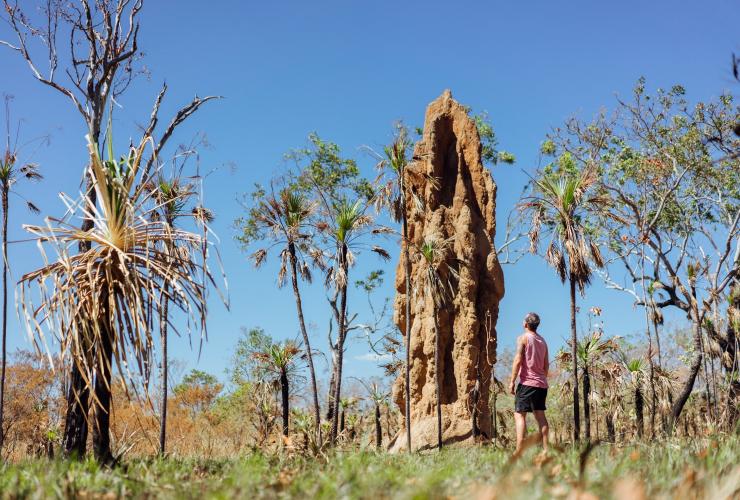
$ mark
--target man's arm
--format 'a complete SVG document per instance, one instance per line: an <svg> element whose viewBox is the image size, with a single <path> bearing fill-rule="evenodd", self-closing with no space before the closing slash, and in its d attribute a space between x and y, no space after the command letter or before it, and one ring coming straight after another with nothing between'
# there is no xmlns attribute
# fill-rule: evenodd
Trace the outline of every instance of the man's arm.
<svg viewBox="0 0 740 500"><path fill-rule="evenodd" d="M521 364L521 360L525 344L524 341L524 337L522 334L517 340L517 346L512 368L512 372L509 385L509 390L511 394L515 394L515 383L518 376Z"/></svg>
<svg viewBox="0 0 740 500"><path fill-rule="evenodd" d="M544 361L544 373L546 378L548 377L549 373L549 349L546 344L546 347Z"/></svg>

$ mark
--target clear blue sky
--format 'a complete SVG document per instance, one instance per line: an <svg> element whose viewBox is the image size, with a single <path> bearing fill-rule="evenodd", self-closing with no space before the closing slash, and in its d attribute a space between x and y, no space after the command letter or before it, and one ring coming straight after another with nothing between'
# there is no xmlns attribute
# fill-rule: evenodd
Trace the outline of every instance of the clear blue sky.
<svg viewBox="0 0 740 500"><path fill-rule="evenodd" d="M448 87L460 102L490 114L502 148L515 153L517 165L495 167L500 229L527 179L522 172L535 169L539 144L549 130L574 113L588 119L604 106L613 107L616 95L626 96L639 76L647 76L649 88L682 83L692 99L710 99L731 87L730 56L740 51L737 31L740 9L736 1L511 2L373 1L276 2L173 0L149 0L142 15L141 43L152 78L139 80L122 100L115 127L118 137L136 134L135 123L146 123L152 102L163 79L171 86L162 117L167 117L196 94L226 95L226 100L209 104L181 130L176 140L187 143L197 131L205 131L213 147L203 152L203 168L220 167L207 181L206 203L217 213L215 228L222 240L221 250L230 285L231 313L214 301L208 321L210 337L199 360L185 338L173 341L173 356L222 377L241 326L261 326L277 338L294 337L298 333L291 291L275 287L276 266L254 271L233 240L232 220L240 214L236 197L257 182L265 182L280 165L284 151L304 144L311 130L341 145L347 155L357 157L369 172L372 162L357 150L363 145L379 146L389 141L393 121L402 118L411 126L422 125L425 106ZM85 154L82 122L68 101L35 81L17 55L0 46L1 92L15 95L14 116L24 118L24 137L49 133L53 142L33 155L47 178L41 185L20 185L18 190L37 201L46 215L63 213L57 192L77 193ZM505 269L507 291L498 325L500 349L512 346L523 314L532 309L542 313L544 337L554 346L560 346L569 326L567 291L541 261L531 257ZM603 306L607 333L626 334L639 330L643 318L627 298L596 283L582 302L584 312L591 305ZM324 349L328 316L322 284L305 291L306 309L318 347ZM34 244L14 244L9 254L16 278L42 264ZM347 376L377 374L373 362L358 359L368 349L361 340L349 348ZM16 203L10 222L10 240L24 238L20 224L39 221ZM29 346L14 315L10 322L10 348ZM397 247L393 244L394 262L385 266L388 276L383 294L391 294ZM355 276L380 265L374 256L366 255ZM366 310L359 294L350 299L362 316ZM0 36L7 36L6 25L0 25Z"/></svg>

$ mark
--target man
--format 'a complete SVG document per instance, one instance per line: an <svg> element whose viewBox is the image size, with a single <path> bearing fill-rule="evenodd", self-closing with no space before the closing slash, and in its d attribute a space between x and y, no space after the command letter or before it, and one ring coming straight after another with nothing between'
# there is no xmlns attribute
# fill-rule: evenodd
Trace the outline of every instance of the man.
<svg viewBox="0 0 740 500"><path fill-rule="evenodd" d="M548 450L548 438L549 426L545 415L547 390L548 386L547 379L549 368L549 358L547 345L545 341L537 332L540 322L539 316L535 313L528 313L525 318L523 324L525 331L517 340L516 354L514 359L509 389L515 397L516 456L522 452L522 445L526 432L526 414L532 412L538 424L544 451ZM519 384L514 388L518 376Z"/></svg>

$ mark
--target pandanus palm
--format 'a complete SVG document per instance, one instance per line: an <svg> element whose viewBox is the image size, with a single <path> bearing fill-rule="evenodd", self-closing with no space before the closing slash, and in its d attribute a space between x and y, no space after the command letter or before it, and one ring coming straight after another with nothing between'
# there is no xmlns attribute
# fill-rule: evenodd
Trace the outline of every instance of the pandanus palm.
<svg viewBox="0 0 740 500"><path fill-rule="evenodd" d="M643 360L638 358L630 359L624 358L623 363L629 377L630 386L633 388L635 410L636 414L636 420L637 436L642 439L644 432L644 401L643 388L645 373L645 364Z"/></svg>
<svg viewBox="0 0 740 500"><path fill-rule="evenodd" d="M248 217L236 220L243 233L237 238L246 246L257 240L267 240L269 247L257 250L252 255L255 265L260 266L266 259L269 248L276 246L280 249L281 265L278 278L278 285L283 286L285 276L289 270L300 330L306 350L306 358L309 368L313 406L314 428L317 438L317 443L321 443L320 411L315 371L310 341L304 317L302 299L298 283L299 274L306 281L311 282L311 275L308 258L312 258L321 267L321 260L316 258L318 254L313 246L309 220L316 206L303 194L286 186L278 194L272 193L266 196L255 196L255 205L250 209ZM263 192L259 190L258 195Z"/></svg>
<svg viewBox="0 0 740 500"><path fill-rule="evenodd" d="M421 282L417 284L417 293L430 300L433 307L434 329L435 340L434 345L434 364L436 403L438 447L441 451L443 445L442 436L441 387L440 380L442 373L441 352L438 314L440 310L448 304L451 296L452 282L457 276L457 271L448 265L448 257L451 241L430 236L425 238L418 250L418 257L422 265L423 272Z"/></svg>
<svg viewBox="0 0 740 500"><path fill-rule="evenodd" d="M208 242L205 230L202 235L170 227L153 216L152 193L141 179L141 162L150 139L146 137L118 161L113 154L112 137L108 134L108 160L102 160L96 143L88 140L90 159L89 171L99 204L98 208L84 199L79 203L62 196L69 209L64 219L47 218L47 226L25 226L41 242L50 243L57 254L55 261L21 277L21 304L30 334L45 343L47 334L56 335L63 355L69 356L83 378L86 390L93 388L93 401L96 407L94 426L94 452L99 461L112 461L109 428L113 361L124 379L141 386L130 368L137 367L139 376L147 378L153 349L150 325L165 314L163 296L191 319L188 324L197 324L204 336L208 286L216 284L206 262ZM75 216L88 219L93 223L91 230L82 231L69 219ZM72 255L74 248L81 243L89 244L89 249ZM177 247L179 252L174 256L163 249Z"/></svg>
<svg viewBox="0 0 740 500"><path fill-rule="evenodd" d="M532 181L532 193L524 199L520 209L531 217L531 225L529 235L531 252L536 254L542 237L545 233L549 239L544 255L545 260L552 266L563 283L568 281L570 286L571 345L572 369L573 374L578 374L578 367L576 319L576 288L583 293L591 280L592 274L591 262L598 267L605 265L588 223L588 218L591 214L600 213L607 203L607 198L595 192L598 179L595 169L589 167L579 171L545 172ZM580 438L580 419L578 385L577 377L573 379L573 401L574 441Z"/></svg>
<svg viewBox="0 0 740 500"><path fill-rule="evenodd" d="M410 195L407 178L410 171L408 157L411 146L407 130L403 125L399 124L392 144L383 148L383 156L377 167L381 170L388 173L390 178L380 191L381 195L377 199L389 209L390 216L396 222L400 222L402 227L401 232L405 282L405 298L404 307L405 327L404 336L406 340L405 367L405 417L407 448L411 453L410 392L410 377L411 327L410 312L411 290L411 265L409 253L408 228L409 199Z"/></svg>
<svg viewBox="0 0 740 500"><path fill-rule="evenodd" d="M7 283L9 268L8 251L7 253L8 238L9 198L15 184L21 179L34 181L42 179L36 165L28 163L18 166L17 149L11 143L9 106L10 98L6 96L6 149L0 160L0 191L2 215L2 264L3 268L2 275L3 296L2 301L2 329L0 379L0 452L2 451L4 442L4 404L6 373L7 351L6 345L7 339L7 324L8 292ZM31 202L25 201L31 212L38 213L38 209Z"/></svg>
<svg viewBox="0 0 740 500"><path fill-rule="evenodd" d="M274 377L278 383L281 391L282 413L282 433L287 438L289 434L290 406L289 408L290 392L290 380L295 374L296 368L296 364L300 357L301 351L295 343L291 341L276 343L272 343L263 350L253 352L252 356L257 363L258 371L265 375Z"/></svg>
<svg viewBox="0 0 740 500"><path fill-rule="evenodd" d="M212 223L213 217L209 210L197 205L188 210L189 202L198 194L193 185L183 181L181 172L177 172L170 178L160 175L156 181L146 184L156 206L154 216L163 218L167 228L174 228L177 220L186 217L190 217L202 223ZM161 371L161 386L159 452L163 456L166 450L167 409L168 395L168 336L169 314L169 284L163 283L162 314L160 318L160 338L162 354ZM166 245L161 249L176 259L178 250L174 245Z"/></svg>
<svg viewBox="0 0 740 500"><path fill-rule="evenodd" d="M366 382L360 379L356 379L361 383L366 390L370 399L374 406L375 438L376 448L380 449L382 445L381 409L381 405L385 403L388 395L386 392L382 391L377 381Z"/></svg>
<svg viewBox="0 0 740 500"><path fill-rule="evenodd" d="M339 298L337 317L337 340L330 346L334 355L333 380L333 392L330 396L329 403L332 408L332 417L330 437L333 444L336 440L339 427L339 408L341 397L341 388L344 348L348 332L347 325L347 293L349 281L349 272L355 261L355 252L364 246L363 239L369 232L386 232L385 228L375 226L373 218L368 213L369 201L342 198L337 201L324 203L323 217L317 223L318 230L323 233L329 243L332 264L327 273L327 284L334 286ZM388 252L377 246L371 245L369 249L385 259L389 258Z"/></svg>
<svg viewBox="0 0 740 500"><path fill-rule="evenodd" d="M583 395L585 434L587 440L591 440L591 404L590 400L591 396L591 385L593 374L598 374L600 365L607 356L618 351L619 346L614 338L602 339L603 335L602 331L595 331L578 343L577 351L582 367Z"/></svg>

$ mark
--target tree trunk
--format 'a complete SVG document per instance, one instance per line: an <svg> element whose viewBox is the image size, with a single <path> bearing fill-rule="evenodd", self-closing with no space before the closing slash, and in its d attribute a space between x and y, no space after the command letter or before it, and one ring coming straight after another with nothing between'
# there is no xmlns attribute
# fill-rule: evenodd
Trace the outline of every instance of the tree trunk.
<svg viewBox="0 0 740 500"><path fill-rule="evenodd" d="M335 388L333 406L334 406L331 430L331 441L333 445L336 441L338 428L339 406L341 395L341 387L344 349L344 344L346 332L347 287L349 276L349 271L347 261L347 246L342 244L340 259L341 257L340 265L343 267L345 278L344 282L340 290L340 304L337 346L337 361L335 381Z"/></svg>
<svg viewBox="0 0 740 500"><path fill-rule="evenodd" d="M168 390L168 338L167 334L168 328L168 286L165 282L164 286L162 319L160 317L160 329L162 349L161 384L162 382L161 395L160 418L160 424L159 443L160 447L159 452L160 456L164 456L166 452L166 438L167 416Z"/></svg>
<svg viewBox="0 0 740 500"><path fill-rule="evenodd" d="M381 415L380 406L376 402L375 407L375 428L376 448L381 450L382 444L382 438Z"/></svg>
<svg viewBox="0 0 740 500"><path fill-rule="evenodd" d="M441 451L443 445L442 438L442 423L441 400L441 388L440 379L441 375L440 350L439 327L438 322L437 311L435 307L434 314L435 340L434 356L435 358L435 377L436 399L437 431L438 444L437 447Z"/></svg>
<svg viewBox="0 0 740 500"><path fill-rule="evenodd" d="M635 405L636 415L637 433L639 438L642 439L644 431L644 423L643 408L644 404L642 391L638 383L635 389Z"/></svg>
<svg viewBox="0 0 740 500"><path fill-rule="evenodd" d="M577 342L576 307L576 283L572 275L570 278L570 299L571 329L571 347L572 363L573 385L573 436L574 442L578 442L580 438L580 421L579 398L578 381Z"/></svg>
<svg viewBox="0 0 740 500"><path fill-rule="evenodd" d="M614 424L613 415L611 412L607 412L605 419L607 430L609 442L614 443L616 442L616 436Z"/></svg>
<svg viewBox="0 0 740 500"><path fill-rule="evenodd" d="M712 421L715 417L714 413L712 409L709 373L708 366L708 359L710 355L704 341L704 335L703 328L700 334L703 362L703 370L705 386L705 391L707 415L707 423Z"/></svg>
<svg viewBox="0 0 740 500"><path fill-rule="evenodd" d="M590 376L588 367L584 365L583 372L583 399L584 421L585 426L584 428L586 441L590 443L591 437L591 426L590 403Z"/></svg>
<svg viewBox="0 0 740 500"><path fill-rule="evenodd" d="M95 357L96 363L96 375L94 385L94 391L96 402L94 415L95 415L93 430L93 448L96 460L102 464L111 464L114 460L110 445L110 416L112 393L112 381L111 374L113 350L114 332L110 329L108 316L108 307L102 307L103 320L101 322L100 350Z"/></svg>
<svg viewBox="0 0 740 500"><path fill-rule="evenodd" d="M411 314L410 310L411 292L411 266L409 252L408 229L406 207L405 185L404 180L405 171L401 171L401 194L404 206L402 212L402 223L404 260L405 286L405 315L406 319L405 326L406 351L405 368L405 421L407 445L407 452L412 454L410 413L411 409L410 378L411 342Z"/></svg>
<svg viewBox="0 0 740 500"><path fill-rule="evenodd" d="M89 403L90 389L73 354L69 375L70 385L66 398L67 404L64 433L62 440L64 455L80 459L84 457L87 448ZM94 188L94 180L90 174L86 176L86 201L90 210L96 205L96 192ZM95 113L88 123L88 128L92 131L91 136L92 141L97 144L100 136L100 122L102 118L99 114ZM91 340L88 335L82 341L83 345L79 354L88 358L92 355ZM93 219L85 218L81 226L81 231L89 231L94 225ZM85 252L91 248L91 241L81 241L78 245L78 252ZM85 328L85 324L80 326Z"/></svg>
<svg viewBox="0 0 740 500"><path fill-rule="evenodd" d="M4 184L1 188L2 190L2 261L3 268L2 275L3 294L2 327L2 346L0 376L0 458L2 457L2 453L4 442L4 403L6 374L7 352L7 307L8 305L7 290L8 259L7 248L8 212L9 205L8 200L9 186Z"/></svg>
<svg viewBox="0 0 740 500"><path fill-rule="evenodd" d="M320 444L322 440L321 429L320 412L315 371L309 337L306 328L302 307L302 302L298 284L297 271L297 262L295 246L292 241L288 246L291 269L291 276L293 291L295 299L299 324L305 347L306 353L306 357L309 369L311 388L313 400L314 423L318 443Z"/></svg>
<svg viewBox="0 0 740 500"><path fill-rule="evenodd" d="M329 387L327 395L327 406L325 419L329 422L333 421L334 407L334 396L336 388L335 386L336 368L338 363L336 358L337 358L336 352L330 344L331 353L332 357L332 366L329 383Z"/></svg>
<svg viewBox="0 0 740 500"><path fill-rule="evenodd" d="M494 445L496 444L498 436L497 408L497 387L496 383L495 372L492 367L492 381L491 385L492 395L493 403L492 401L491 428L491 436L493 440Z"/></svg>
<svg viewBox="0 0 740 500"><path fill-rule="evenodd" d="M282 430L283 436L288 437L289 435L289 382L286 369L281 367L280 380L282 403Z"/></svg>
<svg viewBox="0 0 740 500"><path fill-rule="evenodd" d="M66 397L67 407L65 418L65 425L62 443L63 456L70 458L81 459L86 455L88 432L88 417L90 393L90 388L83 375L82 370L73 356L71 364L69 386ZM82 350L81 356L90 357L89 346L85 345ZM84 362L80 359L79 364Z"/></svg>
<svg viewBox="0 0 740 500"><path fill-rule="evenodd" d="M702 357L701 326L695 304L694 306L694 312L692 319L694 323L693 328L694 352L691 361L689 375L684 383L674 404L672 410L670 428L674 429L686 402L692 392L696 378L702 364Z"/></svg>

